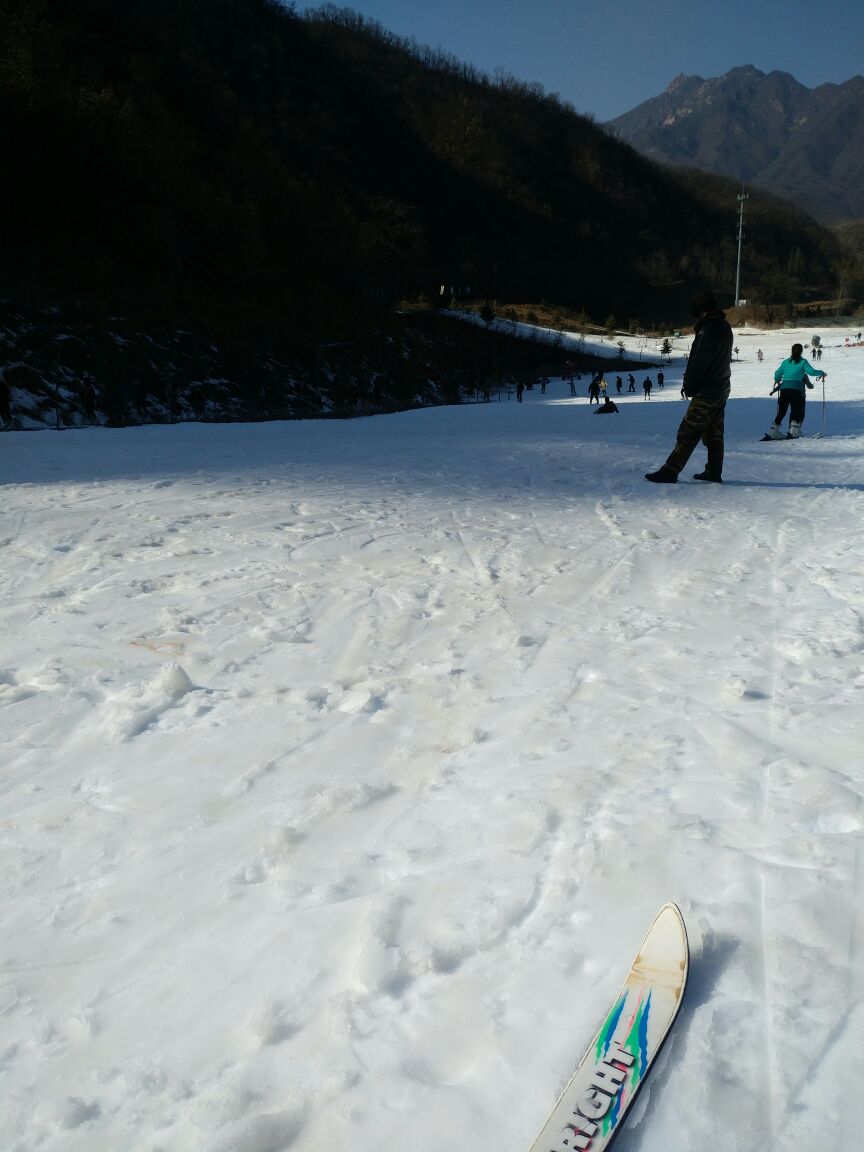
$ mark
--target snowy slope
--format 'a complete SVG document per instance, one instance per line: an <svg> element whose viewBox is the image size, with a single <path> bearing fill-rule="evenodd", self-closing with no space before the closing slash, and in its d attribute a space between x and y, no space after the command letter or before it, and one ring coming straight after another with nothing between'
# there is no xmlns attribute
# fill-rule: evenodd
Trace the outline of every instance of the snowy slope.
<svg viewBox="0 0 864 1152"><path fill-rule="evenodd" d="M620 1152L860 1150L864 1108L858 1084L864 1043L864 692L864 351L829 333L827 438L759 445L772 413L771 372L797 334L743 333L728 413L726 485L649 486L641 476L666 458L681 411L679 358L650 401L624 395L620 415L599 419L559 381L524 402L435 409L361 421L9 433L0 438L2 578L0 672L0 1147L6 1152L257 1152L526 1150L618 988L652 915L667 898L681 903L693 945L690 991L674 1035L617 1144ZM819 431L821 388L816 385L804 432Z"/></svg>

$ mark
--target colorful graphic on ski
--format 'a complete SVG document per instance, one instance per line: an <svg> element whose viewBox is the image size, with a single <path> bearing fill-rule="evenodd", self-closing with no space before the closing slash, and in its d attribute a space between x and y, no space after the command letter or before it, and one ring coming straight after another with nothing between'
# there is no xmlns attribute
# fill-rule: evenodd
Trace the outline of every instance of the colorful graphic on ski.
<svg viewBox="0 0 864 1152"><path fill-rule="evenodd" d="M531 1152L571 1152L575 1149L602 1152L610 1147L673 1024L683 999L689 967L689 949L684 921L676 904L668 903L657 914L615 1002L593 1042L531 1148Z"/></svg>

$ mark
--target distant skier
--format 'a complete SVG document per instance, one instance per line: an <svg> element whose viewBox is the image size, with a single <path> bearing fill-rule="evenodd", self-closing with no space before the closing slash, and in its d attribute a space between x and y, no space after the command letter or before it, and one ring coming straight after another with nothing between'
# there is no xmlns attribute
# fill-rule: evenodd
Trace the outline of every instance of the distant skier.
<svg viewBox="0 0 864 1152"><path fill-rule="evenodd" d="M616 392L620 395L622 391L623 384L621 376L616 376Z"/></svg>
<svg viewBox="0 0 864 1152"><path fill-rule="evenodd" d="M588 389L589 403L597 402L599 406L600 398L600 385L596 376L591 381Z"/></svg>
<svg viewBox="0 0 864 1152"><path fill-rule="evenodd" d="M635 378L631 372L628 376L628 393L636 393Z"/></svg>
<svg viewBox="0 0 864 1152"><path fill-rule="evenodd" d="M618 413L619 410L616 404L612 401L611 397L607 396L602 405L598 406L594 413L595 414L601 414Z"/></svg>
<svg viewBox="0 0 864 1152"><path fill-rule="evenodd" d="M781 362L774 374L774 386L770 393L779 392L777 413L770 429L763 439L768 440L785 439L786 435L782 429L782 422L788 410L790 417L788 437L793 439L800 437L800 429L805 417L805 388L814 388L807 375L811 374L820 379L825 379L827 374L813 367L803 355L803 348L800 342L792 345L790 357Z"/></svg>
<svg viewBox="0 0 864 1152"><path fill-rule="evenodd" d="M694 329L695 335L684 375L682 389L691 399L677 432L676 443L665 464L654 472L646 474L645 478L656 483L675 483L700 439L707 449L708 457L706 468L694 478L704 481L722 482L725 408L730 391L733 333L724 313L720 310L713 295L706 293L695 298L691 304L692 314L698 318Z"/></svg>
<svg viewBox="0 0 864 1152"><path fill-rule="evenodd" d="M762 362L764 357L763 350L759 348L756 353L758 362Z"/></svg>
<svg viewBox="0 0 864 1152"><path fill-rule="evenodd" d="M650 376L646 376L646 377L643 383L643 387L644 399L650 399L651 390L653 385Z"/></svg>
<svg viewBox="0 0 864 1152"><path fill-rule="evenodd" d="M658 388L663 390L664 386L664 382L665 378L663 370L659 370L657 374L657 380Z"/></svg>
<svg viewBox="0 0 864 1152"><path fill-rule="evenodd" d="M96 391L91 380L85 380L81 387L80 393L85 415L89 423L92 424L96 421Z"/></svg>
<svg viewBox="0 0 864 1152"><path fill-rule="evenodd" d="M523 403L523 399L524 383L521 381L517 381L516 386L516 396L519 403Z"/></svg>

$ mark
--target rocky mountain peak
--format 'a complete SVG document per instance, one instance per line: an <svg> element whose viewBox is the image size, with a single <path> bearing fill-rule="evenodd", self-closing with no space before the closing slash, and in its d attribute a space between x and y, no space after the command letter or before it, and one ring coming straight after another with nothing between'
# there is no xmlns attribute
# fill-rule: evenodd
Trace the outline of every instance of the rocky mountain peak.
<svg viewBox="0 0 864 1152"><path fill-rule="evenodd" d="M764 187L827 223L864 218L864 183L859 177L864 171L864 78L857 76L841 84L825 84L811 90L787 72L776 70L767 74L747 63L709 80L683 73L675 77L664 92L610 122L617 135L653 160L695 167Z"/></svg>

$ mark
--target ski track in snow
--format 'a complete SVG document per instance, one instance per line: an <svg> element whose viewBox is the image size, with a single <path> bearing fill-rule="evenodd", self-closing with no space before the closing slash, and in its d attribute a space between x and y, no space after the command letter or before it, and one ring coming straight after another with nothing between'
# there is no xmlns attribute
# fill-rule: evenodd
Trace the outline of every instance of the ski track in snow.
<svg viewBox="0 0 864 1152"><path fill-rule="evenodd" d="M680 360L667 367L667 389L602 423L557 380L542 400L434 410L360 421L7 434L2 439L0 730L0 1146L7 1152L305 1152L326 1148L527 1149L590 1040L660 903L679 901L692 939L691 987L676 1029L617 1142L621 1152L691 1152L722 1140L729 1152L815 1147L857 1152L864 1113L855 1081L864 1034L861 693L864 683L864 574L860 528L864 499L864 348L829 348L829 437L765 446L756 442L771 416L770 373L795 334L738 334L724 486L651 487L641 479L670 449L679 413Z"/></svg>

